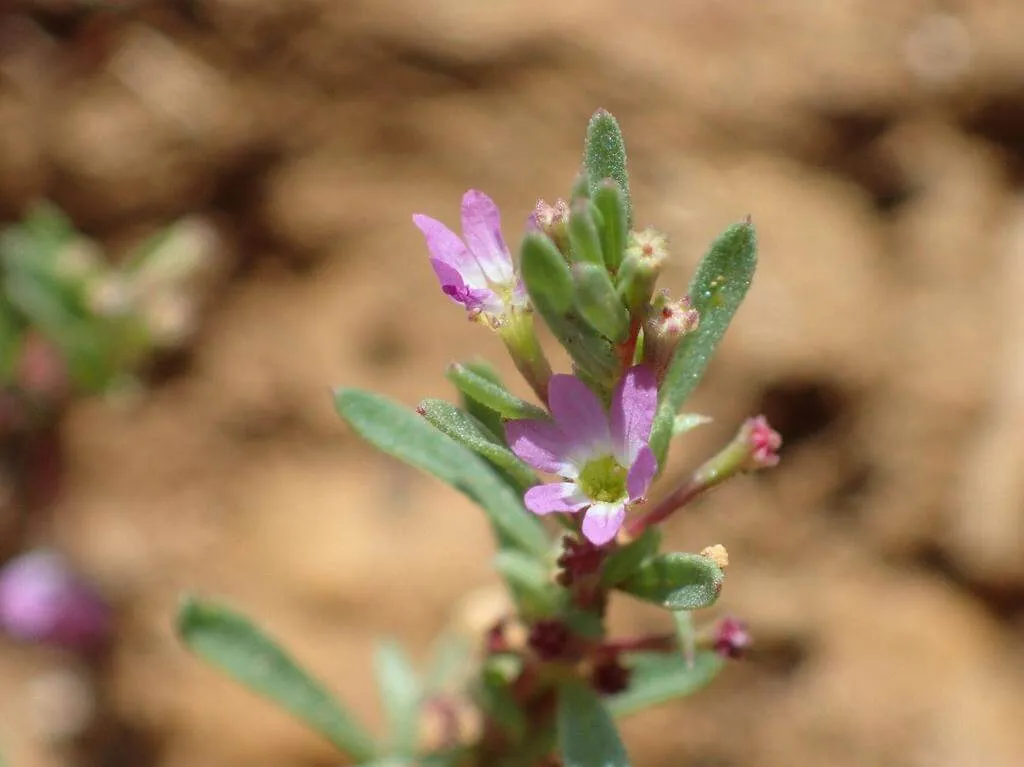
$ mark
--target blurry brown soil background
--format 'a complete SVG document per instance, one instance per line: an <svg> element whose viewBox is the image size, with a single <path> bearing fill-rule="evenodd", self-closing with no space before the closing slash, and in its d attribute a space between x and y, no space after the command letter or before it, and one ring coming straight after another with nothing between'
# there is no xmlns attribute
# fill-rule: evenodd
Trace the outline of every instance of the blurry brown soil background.
<svg viewBox="0 0 1024 767"><path fill-rule="evenodd" d="M5 554L34 542L63 549L119 606L114 656L94 688L83 686L74 660L53 651L0 643L0 730L10 766L99 765L210 767L338 764L338 755L295 723L187 655L174 640L171 620L183 590L226 599L256 618L370 722L381 724L369 661L375 639L394 634L420 659L466 595L494 581L485 520L458 494L370 450L332 412L331 385L372 387L413 406L422 396L453 396L442 375L446 363L483 354L504 364L500 345L439 293L411 213L422 211L456 226L461 192L481 187L502 206L507 239L514 242L537 197L565 195L578 166L586 118L600 105L616 113L626 133L638 223L667 230L675 259L663 283L679 293L711 237L749 212L759 229L761 262L752 290L690 407L716 420L676 446L671 476L691 468L747 415L763 411L786 440L779 469L736 481L670 521L668 543L691 551L722 542L732 558L718 613L746 618L758 645L699 696L628 719L624 736L637 765L712 767L1018 767L1024 763L1024 296L1024 5L1018 0L636 0L485 0L205 0L152 2L7 1L0 22L0 216L14 222L35 198L49 197L113 254L184 215L200 216L216 233L223 269L191 350L154 371L151 390L129 408L94 399L73 404L63 425L65 472L41 540L2 539ZM614 616L623 633L664 628L663 613L624 606ZM78 750L62 737L93 711L92 737Z"/></svg>

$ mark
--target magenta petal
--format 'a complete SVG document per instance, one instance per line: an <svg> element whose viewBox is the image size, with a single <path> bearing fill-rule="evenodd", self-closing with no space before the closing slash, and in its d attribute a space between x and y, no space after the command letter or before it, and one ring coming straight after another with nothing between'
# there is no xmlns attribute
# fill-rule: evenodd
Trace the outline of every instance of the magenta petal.
<svg viewBox="0 0 1024 767"><path fill-rule="evenodd" d="M627 477L627 488L630 500L635 500L645 495L657 471L657 461L652 451L648 445L644 444L640 448L634 461L630 467Z"/></svg>
<svg viewBox="0 0 1024 767"><path fill-rule="evenodd" d="M487 287L487 282L476 260L459 237L441 222L423 214L415 214L412 219L424 236L432 258L446 264L459 273L463 281L471 287L480 288Z"/></svg>
<svg viewBox="0 0 1024 767"><path fill-rule="evenodd" d="M645 365L638 365L629 369L621 379L613 395L609 417L612 437L619 458L626 464L632 464L638 454L640 447L648 443L657 405L658 394L656 377L652 369Z"/></svg>
<svg viewBox="0 0 1024 767"><path fill-rule="evenodd" d="M540 515L557 512L570 513L577 511L586 506L589 501L580 493L575 483L551 483L534 486L528 489L524 496L524 503L531 512Z"/></svg>
<svg viewBox="0 0 1024 767"><path fill-rule="evenodd" d="M491 282L504 285L510 284L513 279L513 268L510 254L502 236L499 210L489 196L479 190L468 190L462 199L462 222L464 239L483 272Z"/></svg>
<svg viewBox="0 0 1024 767"><path fill-rule="evenodd" d="M614 539L622 525L625 515L625 507L621 504L593 504L587 511L584 517L582 528L583 535L593 544L599 546L603 545Z"/></svg>
<svg viewBox="0 0 1024 767"><path fill-rule="evenodd" d="M573 375L552 375L549 381L549 406L556 423L565 435L575 458L585 458L602 451L610 449L610 437L606 413L599 399L583 382Z"/></svg>
<svg viewBox="0 0 1024 767"><path fill-rule="evenodd" d="M510 448L519 458L538 470L565 476L575 476L575 470L565 458L570 448L564 435L555 423L548 421L527 419L509 421L505 425L506 439Z"/></svg>

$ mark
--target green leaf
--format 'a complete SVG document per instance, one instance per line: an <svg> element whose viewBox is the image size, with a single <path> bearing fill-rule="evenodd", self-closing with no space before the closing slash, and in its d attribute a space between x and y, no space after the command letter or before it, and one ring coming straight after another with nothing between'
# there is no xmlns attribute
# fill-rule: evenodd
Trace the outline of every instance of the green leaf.
<svg viewBox="0 0 1024 767"><path fill-rule="evenodd" d="M756 234L752 224L748 221L731 226L713 242L689 285L689 295L700 316L699 328L683 338L676 350L659 393L659 404L652 430L650 444L660 468L664 466L676 414L702 378L714 351L746 294L754 275L757 258Z"/></svg>
<svg viewBox="0 0 1024 767"><path fill-rule="evenodd" d="M682 655L667 653L638 653L630 656L632 671L630 685L628 690L608 698L608 708L615 717L623 717L672 700L687 697L710 683L724 666L724 660L712 651L699 652L692 664L688 664Z"/></svg>
<svg viewBox="0 0 1024 767"><path fill-rule="evenodd" d="M630 328L630 317L607 273L605 266L586 263L573 265L572 271L576 285L576 307L584 319L596 330L607 339L616 343L623 343L628 336Z"/></svg>
<svg viewBox="0 0 1024 767"><path fill-rule="evenodd" d="M497 437L503 446L508 446L504 436L504 422L500 413L460 390L460 402L462 409L485 426L492 433ZM487 363L483 361L473 361L463 368L469 368L489 386L495 386L500 390L504 388L500 378L495 370Z"/></svg>
<svg viewBox="0 0 1024 767"><path fill-rule="evenodd" d="M617 121L610 113L603 109L598 109L589 120L586 137L584 155L584 164L589 176L591 195L595 195L604 179L612 178L622 191L626 212L627 229L631 226L632 218L625 143Z"/></svg>
<svg viewBox="0 0 1024 767"><path fill-rule="evenodd" d="M598 188L593 197L593 204L601 215L602 223L600 233L603 254L608 271L613 274L617 272L623 260L628 238L629 225L625 197L618 184L605 181Z"/></svg>
<svg viewBox="0 0 1024 767"><path fill-rule="evenodd" d="M582 201L572 209L568 224L568 231L572 255L574 263L589 263L601 267L604 271L605 263L598 227L590 204Z"/></svg>
<svg viewBox="0 0 1024 767"><path fill-rule="evenodd" d="M596 693L589 687L575 681L564 684L559 690L556 716L559 748L565 767L628 767L629 760L609 712Z"/></svg>
<svg viewBox="0 0 1024 767"><path fill-rule="evenodd" d="M505 418L512 419L545 419L549 416L543 409L522 400L512 394L500 384L500 382L483 374L481 367L474 363L468 364L452 364L446 372L447 378L468 398L485 405Z"/></svg>
<svg viewBox="0 0 1024 767"><path fill-rule="evenodd" d="M586 200L590 198L590 180L586 168L583 168L574 180L573 185L570 191L570 198L569 200L570 208L575 205L581 200Z"/></svg>
<svg viewBox="0 0 1024 767"><path fill-rule="evenodd" d="M657 553L661 543L661 534L659 530L653 527L649 527L636 539L612 552L604 562L601 573L601 581L602 585L609 588L618 585L632 575L642 563Z"/></svg>
<svg viewBox="0 0 1024 767"><path fill-rule="evenodd" d="M701 425L709 423L713 420L711 417L694 413L680 413L674 417L672 428L672 437L678 436L694 429Z"/></svg>
<svg viewBox="0 0 1024 767"><path fill-rule="evenodd" d="M359 390L342 388L334 392L335 409L363 438L386 453L435 476L466 495L482 507L487 514L502 546L513 545L540 556L545 555L551 543L539 519L524 508L521 498L499 478L486 461L437 430L415 413L381 396Z"/></svg>
<svg viewBox="0 0 1024 767"><path fill-rule="evenodd" d="M431 655L431 659L423 683L424 690L430 693L448 688L462 676L463 670L467 668L472 648L467 637L460 633L453 631L440 635L435 641Z"/></svg>
<svg viewBox="0 0 1024 767"><path fill-rule="evenodd" d="M418 733L418 718L422 689L415 671L401 647L398 643L389 640L378 643L373 658L375 672L387 721L391 750L397 755L407 757L414 755Z"/></svg>
<svg viewBox="0 0 1024 767"><path fill-rule="evenodd" d="M535 232L529 232L523 239L520 250L520 264L523 280L532 301L544 313L564 314L571 308L573 300L573 286L571 274L567 263L552 241L545 235Z"/></svg>
<svg viewBox="0 0 1024 767"><path fill-rule="evenodd" d="M374 758L376 749L371 736L326 690L270 639L244 617L220 605L188 597L183 603L177 618L177 632L184 643L194 653L254 692L276 703L358 762Z"/></svg>
<svg viewBox="0 0 1024 767"><path fill-rule="evenodd" d="M484 425L450 403L437 399L425 399L420 403L419 410L429 423L457 442L482 456L501 469L514 481L519 489L524 491L539 482L533 470L506 447L502 443L497 436L489 432Z"/></svg>
<svg viewBox="0 0 1024 767"><path fill-rule="evenodd" d="M524 238L521 249L521 262L522 276L533 305L554 335L570 355L580 371L599 385L610 388L617 379L619 364L613 345L571 311L575 292L571 273L564 259L548 238L536 233L530 233Z"/></svg>
<svg viewBox="0 0 1024 767"><path fill-rule="evenodd" d="M719 566L709 558L699 554L679 553L658 555L646 561L627 579L620 584L618 588L641 599L658 604L671 610L692 610L710 606L717 600L725 575Z"/></svg>
<svg viewBox="0 0 1024 767"><path fill-rule="evenodd" d="M497 553L493 561L495 569L506 581L526 617L531 618L541 617L553 614L559 605L560 591L553 582L550 570L544 561L518 551L506 550Z"/></svg>
<svg viewBox="0 0 1024 767"><path fill-rule="evenodd" d="M524 711L520 705L515 699L507 683L496 679L486 679L480 690L481 704L489 719L495 722L505 733L514 744L522 740L525 735L528 725Z"/></svg>

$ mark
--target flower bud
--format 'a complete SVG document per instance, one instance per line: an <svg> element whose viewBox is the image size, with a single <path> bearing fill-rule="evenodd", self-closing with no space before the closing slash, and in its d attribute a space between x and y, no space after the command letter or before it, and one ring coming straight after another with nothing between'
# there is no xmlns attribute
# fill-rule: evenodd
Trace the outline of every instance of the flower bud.
<svg viewBox="0 0 1024 767"><path fill-rule="evenodd" d="M590 673L591 684L596 691L603 695L614 695L625 691L629 686L631 679L631 669L623 663L617 655L603 660L593 666Z"/></svg>
<svg viewBox="0 0 1024 767"><path fill-rule="evenodd" d="M753 471L758 469L774 467L779 461L777 450L781 447L782 441L781 435L771 428L765 416L761 415L746 420L735 439L740 442L746 447L748 454L747 459L742 467L743 471Z"/></svg>
<svg viewBox="0 0 1024 767"><path fill-rule="evenodd" d="M688 296L676 301L669 300L667 292L662 292L654 300L647 310L644 320L644 360L654 368L659 383L663 380L678 345L683 336L696 330L699 325L699 313L693 306Z"/></svg>
<svg viewBox="0 0 1024 767"><path fill-rule="evenodd" d="M542 199L538 200L528 223L529 228L546 234L554 243L563 256L567 256L570 251L570 244L568 230L568 223L570 216L570 209L568 203L563 199L559 198L552 206Z"/></svg>
<svg viewBox="0 0 1024 767"><path fill-rule="evenodd" d="M38 550L23 555L9 562L0 572L0 628L19 640L83 649L95 648L108 637L111 626L109 607L94 588L75 575L61 556L52 551Z"/></svg>
<svg viewBox="0 0 1024 767"><path fill-rule="evenodd" d="M640 232L630 232L624 258L619 274L618 289L631 315L635 317L642 314L650 301L659 275L668 257L667 242L666 236L651 227Z"/></svg>
<svg viewBox="0 0 1024 767"><path fill-rule="evenodd" d="M753 640L744 623L732 617L728 617L722 620L715 629L712 641L712 646L716 653L725 658L736 659L742 657L752 644Z"/></svg>

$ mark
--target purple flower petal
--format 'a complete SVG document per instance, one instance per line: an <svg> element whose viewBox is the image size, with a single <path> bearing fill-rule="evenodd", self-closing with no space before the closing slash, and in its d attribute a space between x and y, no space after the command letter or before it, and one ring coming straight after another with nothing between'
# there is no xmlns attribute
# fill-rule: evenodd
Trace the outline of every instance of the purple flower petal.
<svg viewBox="0 0 1024 767"><path fill-rule="evenodd" d="M476 260L459 237L441 222L423 214L414 214L413 221L423 234L432 258L448 265L460 275L464 283L473 288L487 288L487 282Z"/></svg>
<svg viewBox="0 0 1024 767"><path fill-rule="evenodd" d="M23 640L86 649L103 642L111 627L109 609L97 591L75 574L60 555L46 550L38 550L24 554L8 563L0 572L0 626L13 637Z"/></svg>
<svg viewBox="0 0 1024 767"><path fill-rule="evenodd" d="M644 365L638 365L629 369L621 379L613 395L610 412L611 434L618 458L625 465L631 465L635 460L641 447L648 443L656 409L658 395L656 378L652 369Z"/></svg>
<svg viewBox="0 0 1024 767"><path fill-rule="evenodd" d="M627 489L630 500L635 500L645 495L657 471L657 461L652 451L648 445L644 444L640 448L634 461L630 467L627 477Z"/></svg>
<svg viewBox="0 0 1024 767"><path fill-rule="evenodd" d="M470 189L463 197L461 210L462 216L463 236L466 243L486 277L493 283L504 285L511 284L514 278L511 256L501 234L500 212L494 202L483 192Z"/></svg>
<svg viewBox="0 0 1024 767"><path fill-rule="evenodd" d="M542 420L523 419L510 421L505 424L506 439L510 448L519 458L538 470L559 475L566 478L575 478L577 472L574 466L565 459L570 447L564 435L555 423Z"/></svg>
<svg viewBox="0 0 1024 767"><path fill-rule="evenodd" d="M599 399L582 381L573 375L551 375L548 396L550 409L556 423L566 437L571 451L562 456L574 461L582 461L599 453L610 450L611 446L607 415Z"/></svg>
<svg viewBox="0 0 1024 767"><path fill-rule="evenodd" d="M579 491L575 483L568 482L566 483L554 483L538 485L528 489L524 496L524 503L531 512L541 515L556 512L571 513L580 510L590 502Z"/></svg>
<svg viewBox="0 0 1024 767"><path fill-rule="evenodd" d="M582 531L585 537L593 544L599 546L603 545L614 539L622 525L625 515L625 508L623 504L609 504L602 503L591 505L585 514L582 526Z"/></svg>
<svg viewBox="0 0 1024 767"><path fill-rule="evenodd" d="M431 264L441 284L442 292L456 302L461 304L469 311L485 311L494 313L501 312L503 308L503 304L499 296L489 289L485 288L474 288L466 285L461 276L457 271L446 263L431 257Z"/></svg>

